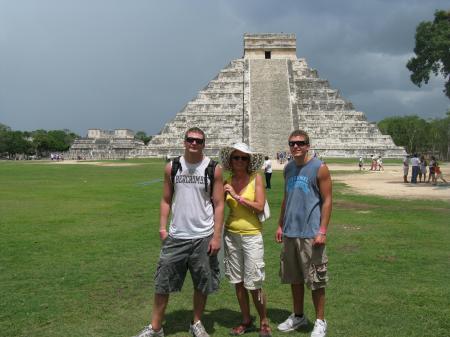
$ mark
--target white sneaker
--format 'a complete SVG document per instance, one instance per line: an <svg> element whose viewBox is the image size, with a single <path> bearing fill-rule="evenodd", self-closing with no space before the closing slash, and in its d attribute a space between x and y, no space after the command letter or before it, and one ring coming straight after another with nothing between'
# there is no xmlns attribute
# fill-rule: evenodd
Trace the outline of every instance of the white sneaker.
<svg viewBox="0 0 450 337"><path fill-rule="evenodd" d="M305 313L302 317L297 317L293 312L284 322L278 325L278 330L283 332L287 332L295 330L302 326L306 326L308 323Z"/></svg>
<svg viewBox="0 0 450 337"><path fill-rule="evenodd" d="M189 331L193 337L210 337L208 333L206 331L203 325L200 320L195 323L196 324L191 324L190 327Z"/></svg>
<svg viewBox="0 0 450 337"><path fill-rule="evenodd" d="M311 337L324 337L326 336L327 328L327 324L325 320L321 320L317 319L315 322L314 328L311 334Z"/></svg>
<svg viewBox="0 0 450 337"><path fill-rule="evenodd" d="M150 325L145 327L138 335L134 336L135 337L164 337L164 332L162 327L159 331L157 331L153 330L151 324Z"/></svg>

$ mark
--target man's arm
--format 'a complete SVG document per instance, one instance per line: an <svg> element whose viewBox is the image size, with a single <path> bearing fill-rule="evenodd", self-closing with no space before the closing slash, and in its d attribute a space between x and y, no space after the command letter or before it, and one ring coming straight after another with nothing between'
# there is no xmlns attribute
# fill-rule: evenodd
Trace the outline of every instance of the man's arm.
<svg viewBox="0 0 450 337"><path fill-rule="evenodd" d="M327 166L323 164L319 169L317 178L319 186L319 191L321 195L322 200L321 213L321 218L319 232L317 236L315 237L314 242L315 245L326 244L326 236L329 222L331 217L332 207L332 185L331 176Z"/></svg>
<svg viewBox="0 0 450 337"><path fill-rule="evenodd" d="M159 234L161 240L165 240L168 235L167 230L167 225L170 213L173 193L172 191L171 172L171 163L168 163L165 167L164 174L163 193L160 204L160 221Z"/></svg>
<svg viewBox="0 0 450 337"><path fill-rule="evenodd" d="M215 169L214 176L214 185L213 190L212 201L214 205L214 232L213 237L209 244L208 250L208 254L213 255L217 254L221 247L221 241L222 231L224 216L224 193L223 186L222 169L218 164Z"/></svg>

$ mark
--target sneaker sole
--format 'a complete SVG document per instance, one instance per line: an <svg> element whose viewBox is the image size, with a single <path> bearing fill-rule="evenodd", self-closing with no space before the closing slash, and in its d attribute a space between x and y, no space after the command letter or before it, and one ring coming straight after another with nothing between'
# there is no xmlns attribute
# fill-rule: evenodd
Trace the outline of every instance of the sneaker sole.
<svg viewBox="0 0 450 337"><path fill-rule="evenodd" d="M281 329L277 327L277 330L281 332L291 332L296 330L300 328L302 326L298 326L298 327L288 329L282 330Z"/></svg>
<svg viewBox="0 0 450 337"><path fill-rule="evenodd" d="M304 323L302 324L301 324L295 327L288 329L283 330L278 327L277 328L278 331L283 332L290 332L300 329L302 327L304 327L308 325L308 323Z"/></svg>

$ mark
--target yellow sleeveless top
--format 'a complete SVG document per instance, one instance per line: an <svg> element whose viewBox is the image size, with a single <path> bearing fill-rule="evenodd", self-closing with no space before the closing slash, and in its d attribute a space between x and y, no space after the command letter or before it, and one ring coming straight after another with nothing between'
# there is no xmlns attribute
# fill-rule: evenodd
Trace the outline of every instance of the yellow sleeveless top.
<svg viewBox="0 0 450 337"><path fill-rule="evenodd" d="M225 223L225 229L230 232L243 235L253 235L261 233L262 229L262 225L256 213L252 210L238 203L228 192L226 195L226 202L230 209L229 215ZM247 186L241 191L240 196L251 201L255 201L255 185L256 173L251 175ZM227 181L231 182L231 176Z"/></svg>

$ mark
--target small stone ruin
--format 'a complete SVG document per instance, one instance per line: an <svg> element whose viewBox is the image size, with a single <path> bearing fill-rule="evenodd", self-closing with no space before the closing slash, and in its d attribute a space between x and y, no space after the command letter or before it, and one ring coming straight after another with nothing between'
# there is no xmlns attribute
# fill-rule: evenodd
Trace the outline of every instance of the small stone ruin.
<svg viewBox="0 0 450 337"><path fill-rule="evenodd" d="M89 129L87 137L75 140L75 141L66 155L65 158L70 159L96 160L119 159L131 158L143 155L139 152L145 150L145 145L143 141L134 138L135 135L133 131L128 129L116 129L112 131L108 130L94 129Z"/></svg>

